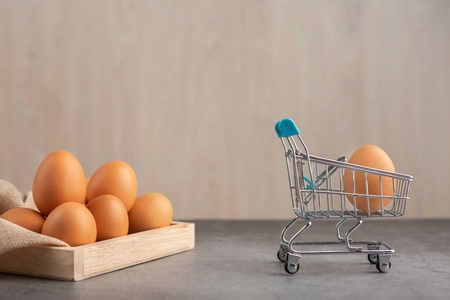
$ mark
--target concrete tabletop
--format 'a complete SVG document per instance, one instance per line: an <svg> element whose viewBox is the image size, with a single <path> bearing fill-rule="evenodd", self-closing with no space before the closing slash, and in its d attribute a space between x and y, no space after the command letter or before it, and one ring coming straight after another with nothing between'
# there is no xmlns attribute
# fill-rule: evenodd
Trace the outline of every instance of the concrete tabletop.
<svg viewBox="0 0 450 300"><path fill-rule="evenodd" d="M448 299L450 292L450 220L405 220L400 219L366 220L352 235L353 240L379 240L387 243L397 251L391 258L392 268L386 273L380 273L364 254L324 255L304 255L300 261L300 269L296 275L288 275L276 256L279 246L281 230L288 221L193 221L196 225L196 248L192 250L77 282L66 282L0 273L0 299L47 299L244 299L287 299L292 297L302 299ZM335 240L335 220L314 220L311 228L302 235L304 240L315 241Z"/></svg>

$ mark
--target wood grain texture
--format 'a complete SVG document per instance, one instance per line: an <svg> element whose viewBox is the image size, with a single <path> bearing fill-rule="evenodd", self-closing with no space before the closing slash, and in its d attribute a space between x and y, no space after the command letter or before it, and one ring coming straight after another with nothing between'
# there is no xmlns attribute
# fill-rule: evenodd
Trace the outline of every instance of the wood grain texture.
<svg viewBox="0 0 450 300"><path fill-rule="evenodd" d="M175 222L170 226L133 234L122 237L76 247L53 247L37 246L18 249L0 256L0 272L72 281L77 281L141 263L189 250L195 248L195 227L194 223Z"/></svg>
<svg viewBox="0 0 450 300"><path fill-rule="evenodd" d="M159 192L168 196L174 205L174 218L287 218L293 216L281 146L273 129L275 122L288 116L296 121L312 154L332 158L350 156L360 145L377 144L390 155L398 171L415 176L405 217L450 217L450 203L447 199L447 184L450 180L450 141L448 131L450 124L450 1L238 1L9 1L1 0L0 5L0 178L14 182L22 191L30 190L34 174L40 162L51 150L62 149L70 151L80 160L88 177L103 163L115 159L126 161L136 170L139 193Z"/></svg>

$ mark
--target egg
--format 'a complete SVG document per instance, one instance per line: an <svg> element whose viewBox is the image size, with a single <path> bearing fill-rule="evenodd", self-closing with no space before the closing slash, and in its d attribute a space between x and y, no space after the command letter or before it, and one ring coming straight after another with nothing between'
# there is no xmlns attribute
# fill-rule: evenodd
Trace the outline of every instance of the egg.
<svg viewBox="0 0 450 300"><path fill-rule="evenodd" d="M122 201L128 213L133 205L137 194L137 179L134 170L127 163L119 161L112 161L103 165L91 176L86 189L86 198L87 204L95 198L102 195L114 195Z"/></svg>
<svg viewBox="0 0 450 300"><path fill-rule="evenodd" d="M26 208L15 208L7 211L3 213L0 217L1 218L8 221L25 228L29 230L37 233L41 233L41 232L45 219L43 215L37 211L32 209Z"/></svg>
<svg viewBox="0 0 450 300"><path fill-rule="evenodd" d="M102 195L91 200L87 205L87 207L92 214L95 220L97 228L97 241L99 241L127 235L129 226L128 216L126 208L119 198L112 195Z"/></svg>
<svg viewBox="0 0 450 300"><path fill-rule="evenodd" d="M161 194L157 193L151 193L140 196L136 199L132 208L129 212L129 233L134 233L147 230L168 226L171 224L173 212L172 204L168 198Z"/></svg>
<svg viewBox="0 0 450 300"><path fill-rule="evenodd" d="M82 204L74 202L67 202L58 206L49 214L44 223L42 229L42 234L62 240L73 247L92 243L96 242L97 232L95 220L91 212Z"/></svg>
<svg viewBox="0 0 450 300"><path fill-rule="evenodd" d="M374 145L366 145L359 148L353 153L348 162L352 164L359 165L391 172L395 172L395 168L393 162L384 150ZM367 174L368 195L380 195L382 191L382 196L393 196L393 179L388 177L382 176L381 191L380 190L380 176L373 174ZM369 198L369 208L368 206L366 197L354 197L347 194L347 199L354 205L354 198L355 198L356 208L366 213L369 211L371 212L375 212L382 209L381 198ZM355 194L366 194L366 188L364 172L355 171ZM343 176L344 186L344 192L353 194L353 179L352 170L346 169ZM391 201L391 199L383 199L383 206L388 205Z"/></svg>
<svg viewBox="0 0 450 300"><path fill-rule="evenodd" d="M86 191L86 186L84 173L80 163L72 154L66 151L59 150L51 153L42 161L36 172L33 183L32 190L34 201L38 210L46 216L50 214L52 210L62 203L70 202L83 203L85 199Z"/></svg>

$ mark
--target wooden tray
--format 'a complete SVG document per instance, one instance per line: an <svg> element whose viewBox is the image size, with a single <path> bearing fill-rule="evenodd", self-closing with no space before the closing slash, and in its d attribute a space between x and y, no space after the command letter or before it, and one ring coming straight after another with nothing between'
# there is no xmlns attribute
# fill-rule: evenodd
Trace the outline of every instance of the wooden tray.
<svg viewBox="0 0 450 300"><path fill-rule="evenodd" d="M195 227L194 223L173 222L170 226L129 235L121 237L76 247L62 247L36 246L14 250L0 256L0 272L71 281L76 281L156 259L195 248Z"/></svg>

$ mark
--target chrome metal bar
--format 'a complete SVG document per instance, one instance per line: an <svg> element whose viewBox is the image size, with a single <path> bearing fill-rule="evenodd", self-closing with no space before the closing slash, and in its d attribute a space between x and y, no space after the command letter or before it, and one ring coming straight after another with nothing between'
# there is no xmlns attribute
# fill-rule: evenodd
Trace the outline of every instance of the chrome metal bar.
<svg viewBox="0 0 450 300"><path fill-rule="evenodd" d="M287 245L288 241L288 240L285 239L285 235L288 230L298 221L299 217L297 215L289 224L284 227L281 233L281 237L282 243Z"/></svg>
<svg viewBox="0 0 450 300"><path fill-rule="evenodd" d="M295 234L294 235L288 243L288 248L290 252L294 253L296 252L292 247L295 240L295 239L307 229L311 226L311 221L308 219L306 219L306 221L307 223Z"/></svg>
<svg viewBox="0 0 450 300"><path fill-rule="evenodd" d="M384 196L378 195L370 195L362 194L350 193L342 192L337 190L331 191L333 190L317 190L316 193L319 194L331 194L338 195L361 197L377 198L390 199L403 199L407 200L410 198L408 197L391 196L383 195ZM310 190L300 190L303 192L307 192Z"/></svg>
<svg viewBox="0 0 450 300"><path fill-rule="evenodd" d="M346 239L343 237L341 237L340 232L340 227L347 219L348 218L344 218L342 219L337 223L336 228L337 237L339 241L343 241Z"/></svg>
<svg viewBox="0 0 450 300"><path fill-rule="evenodd" d="M410 181L413 181L413 176L408 175L400 173L396 173L372 168L359 165L352 164L347 162L342 162L331 159L324 158L312 155L309 156L310 161L317 162L325 164L329 164L338 167L342 167L344 168L362 172L367 172L373 174L385 176L389 177L402 179ZM306 158L304 153L299 156L302 156Z"/></svg>
<svg viewBox="0 0 450 300"><path fill-rule="evenodd" d="M303 251L296 251L295 253L299 255L310 254L308 255L315 254L346 254L353 253L374 254L392 254L396 252L393 250L365 250L363 249L359 251L339 250L323 250Z"/></svg>
<svg viewBox="0 0 450 300"><path fill-rule="evenodd" d="M349 251L362 251L362 248L360 247L354 247L350 245L350 238L349 238L352 232L354 232L362 223L363 222L361 218L358 218L358 222L351 228L346 232L345 236L345 240L346 246Z"/></svg>

